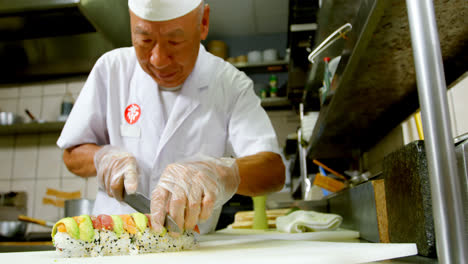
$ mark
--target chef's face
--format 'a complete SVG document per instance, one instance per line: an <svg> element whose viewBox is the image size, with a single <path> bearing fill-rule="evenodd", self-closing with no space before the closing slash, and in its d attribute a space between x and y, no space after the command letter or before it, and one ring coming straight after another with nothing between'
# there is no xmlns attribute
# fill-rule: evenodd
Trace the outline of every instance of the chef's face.
<svg viewBox="0 0 468 264"><path fill-rule="evenodd" d="M139 62L144 71L150 75L159 85L168 88L177 86L182 84L191 73L195 65L197 58L199 49L200 41L207 37L209 25L209 5L204 5L197 8L191 12L179 18L167 21L151 21L145 20L137 16L130 11L132 38L133 45Z"/></svg>

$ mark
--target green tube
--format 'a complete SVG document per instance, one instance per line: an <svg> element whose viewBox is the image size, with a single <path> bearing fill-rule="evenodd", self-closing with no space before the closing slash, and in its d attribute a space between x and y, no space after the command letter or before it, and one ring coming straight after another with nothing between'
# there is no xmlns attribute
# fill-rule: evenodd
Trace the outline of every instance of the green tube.
<svg viewBox="0 0 468 264"><path fill-rule="evenodd" d="M257 197L252 197L254 206L254 214L253 229L268 229L268 223L266 213L266 196L255 196Z"/></svg>

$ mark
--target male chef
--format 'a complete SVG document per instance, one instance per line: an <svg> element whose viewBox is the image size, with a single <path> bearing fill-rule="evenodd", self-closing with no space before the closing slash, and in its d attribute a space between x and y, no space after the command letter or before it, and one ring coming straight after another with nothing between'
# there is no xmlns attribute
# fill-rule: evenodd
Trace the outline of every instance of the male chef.
<svg viewBox="0 0 468 264"><path fill-rule="evenodd" d="M253 89L253 83L247 76L228 63L206 51L200 41L206 39L208 33L210 7L201 0L128 0L133 47L115 49L103 55L96 63L89 76L57 142L58 146L64 149L63 158L68 170L81 177L97 176L98 188L93 214L121 214L135 212L132 208L122 201L123 191L130 193L140 192L151 199L151 216L152 228L161 232L166 214L170 214L181 228L192 230L198 223L201 233L214 231L222 207L235 193L250 196L256 196L280 190L284 183L285 171L274 130Z"/></svg>

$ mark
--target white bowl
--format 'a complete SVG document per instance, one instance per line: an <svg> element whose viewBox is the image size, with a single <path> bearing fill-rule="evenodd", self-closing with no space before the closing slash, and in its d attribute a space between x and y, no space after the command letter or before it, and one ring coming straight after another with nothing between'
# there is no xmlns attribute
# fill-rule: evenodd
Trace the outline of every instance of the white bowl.
<svg viewBox="0 0 468 264"><path fill-rule="evenodd" d="M247 58L248 56L248 62L251 63L258 63L262 62L262 53L260 51L254 50L249 52Z"/></svg>
<svg viewBox="0 0 468 264"><path fill-rule="evenodd" d="M266 61L274 61L278 60L278 51L275 49L268 49L263 51L263 60Z"/></svg>

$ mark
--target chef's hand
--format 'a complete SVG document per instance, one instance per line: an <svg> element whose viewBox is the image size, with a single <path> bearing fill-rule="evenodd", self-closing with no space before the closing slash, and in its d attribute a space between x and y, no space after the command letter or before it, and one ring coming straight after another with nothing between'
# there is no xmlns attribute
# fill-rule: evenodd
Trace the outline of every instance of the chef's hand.
<svg viewBox="0 0 468 264"><path fill-rule="evenodd" d="M120 201L123 199L123 192L125 187L126 192L130 194L136 192L138 184L138 172L136 159L129 153L117 147L106 145L96 152L94 156L94 163L96 168L98 184L101 188L105 190L110 197L114 197Z"/></svg>
<svg viewBox="0 0 468 264"><path fill-rule="evenodd" d="M158 184L152 192L151 201L151 212L152 226L155 231L160 232L164 224L166 214L169 213L181 229L191 230L195 227L199 220L203 221L208 219L211 215L213 210L220 207L232 197L237 190L240 183L239 171L235 159L229 158L214 158L206 156L198 155L189 161L175 163L168 165L162 174ZM170 235L178 236L178 234L173 233Z"/></svg>

